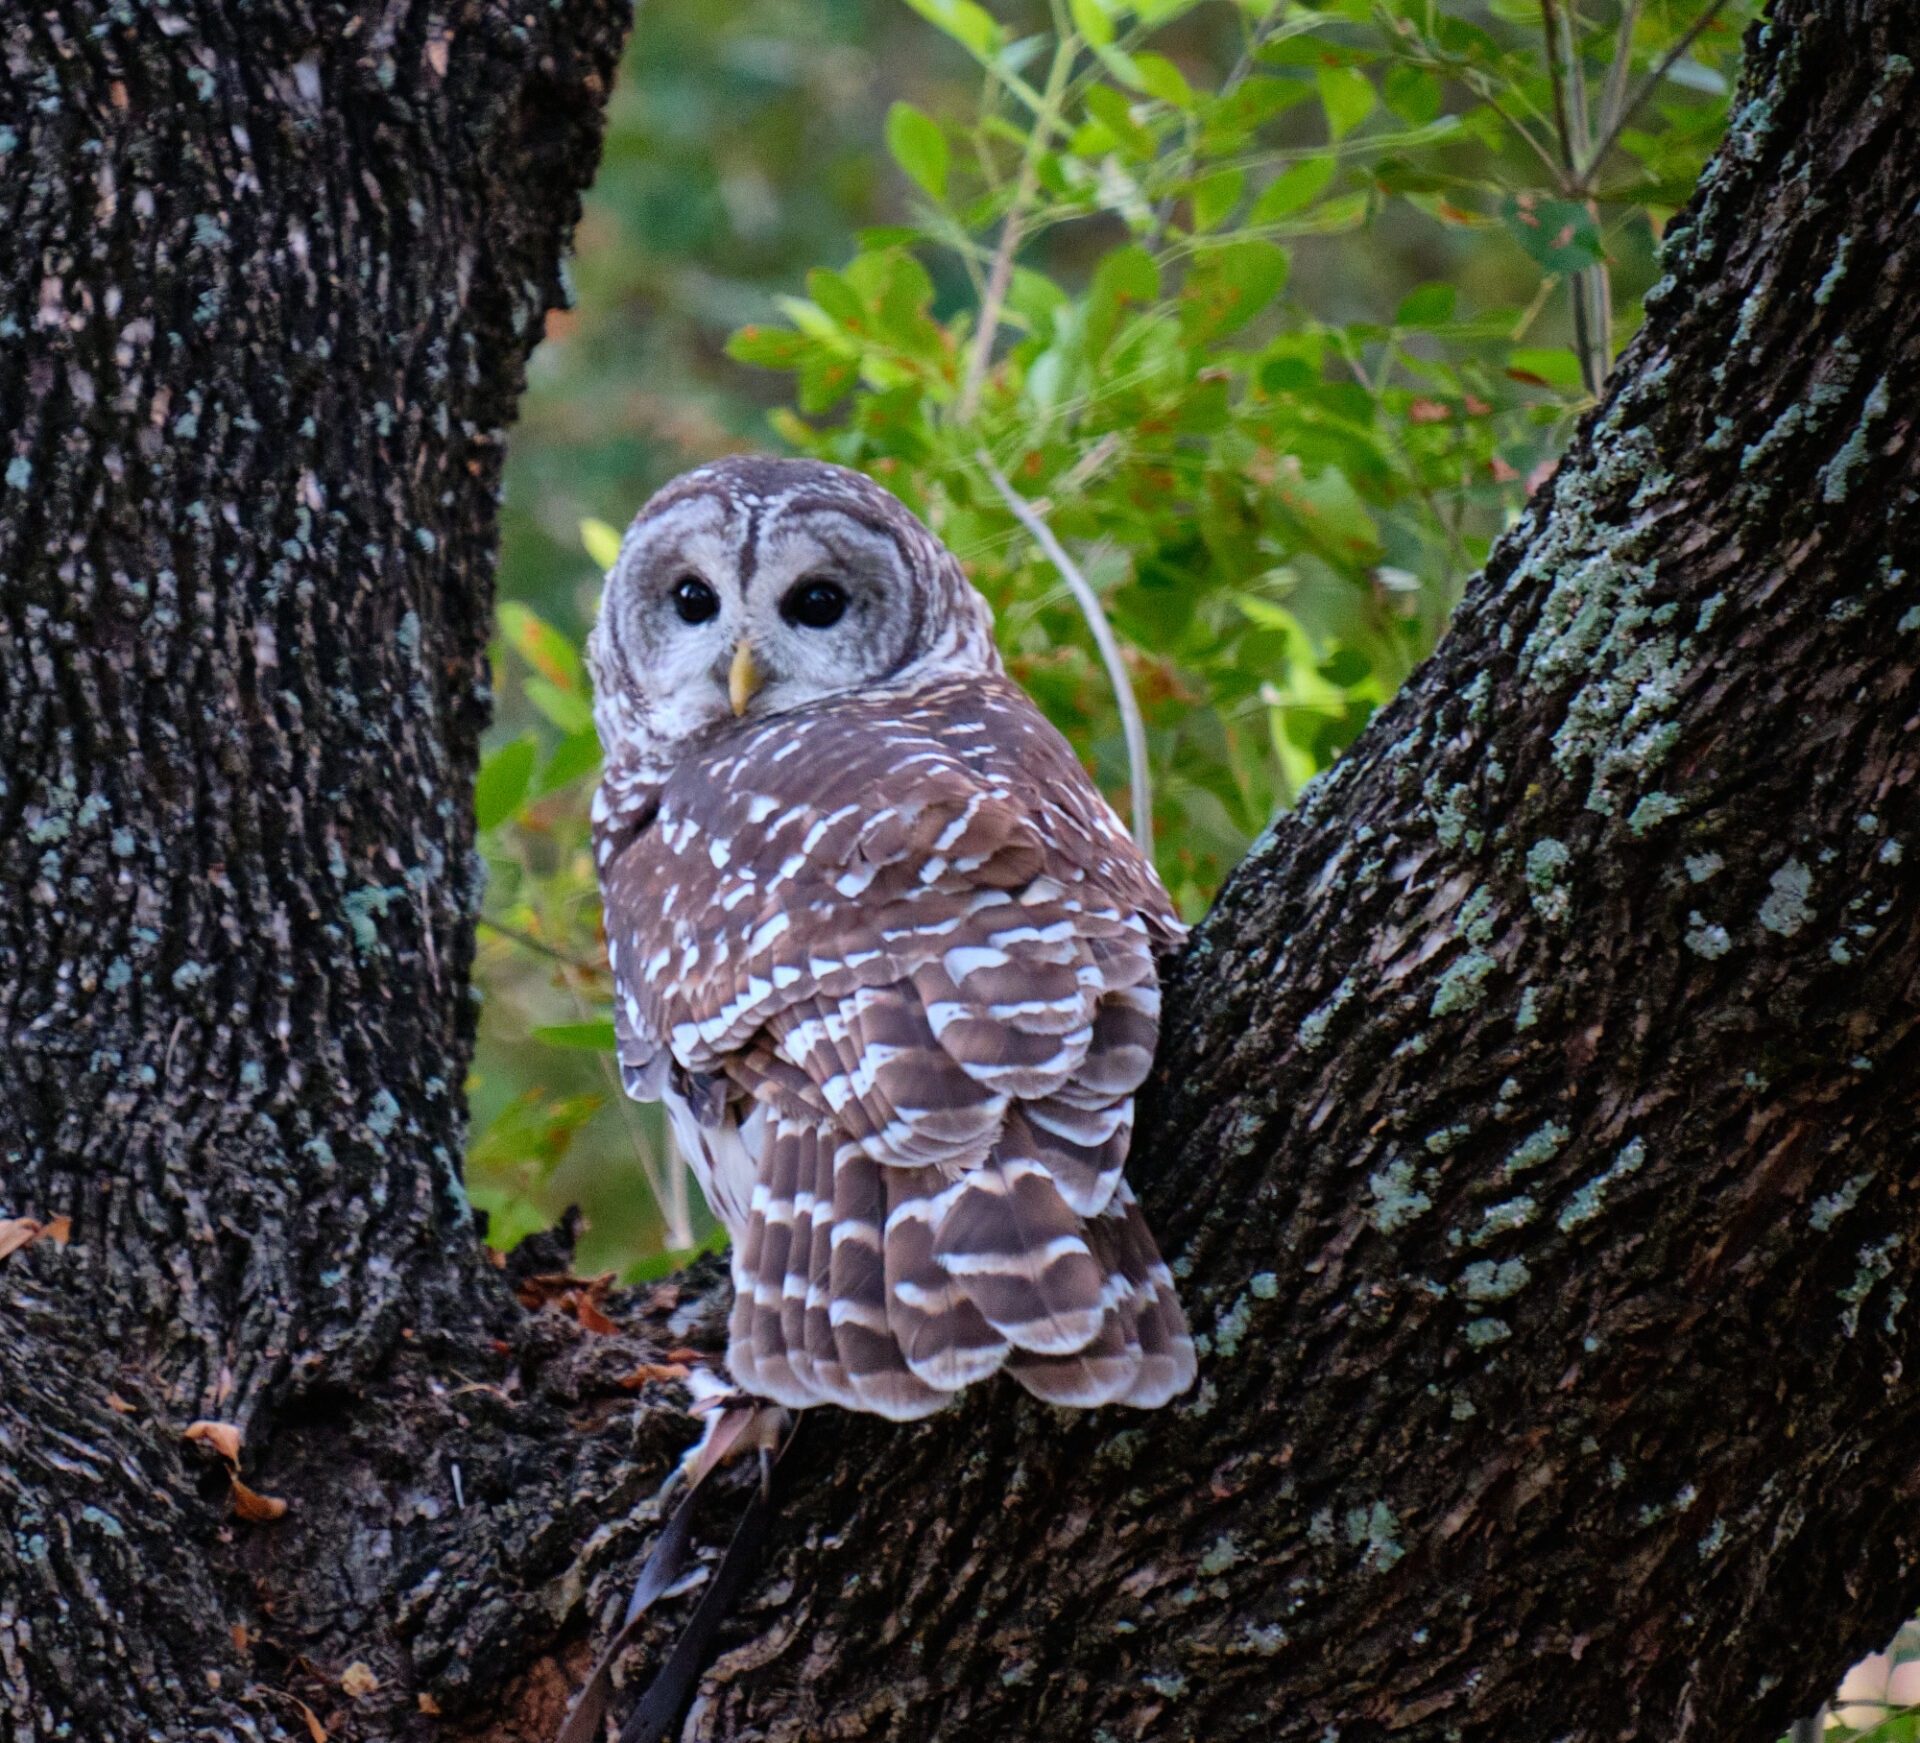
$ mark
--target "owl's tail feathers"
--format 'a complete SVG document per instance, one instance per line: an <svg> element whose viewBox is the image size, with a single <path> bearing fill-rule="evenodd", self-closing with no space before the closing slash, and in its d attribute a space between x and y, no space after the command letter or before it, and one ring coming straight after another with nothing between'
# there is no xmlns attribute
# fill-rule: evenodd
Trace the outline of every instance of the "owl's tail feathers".
<svg viewBox="0 0 1920 1743"><path fill-rule="evenodd" d="M796 1242L795 1202L803 1163L812 1161L805 1130L783 1112L776 1112L768 1123L764 1156L750 1203L746 1227L733 1252L734 1302L730 1317L728 1365L737 1384L750 1393L799 1407L816 1395L796 1368L784 1321L784 1286Z"/></svg>
<svg viewBox="0 0 1920 1743"><path fill-rule="evenodd" d="M888 1323L908 1368L918 1379L946 1395L996 1372L1010 1352L1010 1342L970 1297L966 1281L952 1274L936 1250L941 1214L950 1197L948 1183L939 1168L884 1168L884 1183L888 1212L882 1237Z"/></svg>
<svg viewBox="0 0 1920 1743"><path fill-rule="evenodd" d="M1188 1388L1196 1375L1196 1352L1169 1272L1128 1186L1121 1181L1105 1212L1085 1227L1089 1248L1106 1273L1106 1310L1099 1334L1080 1351L1058 1356L1019 1350L1008 1362L1008 1371L1029 1391L1050 1402L1084 1408L1112 1402L1143 1408L1161 1406Z"/></svg>
<svg viewBox="0 0 1920 1743"><path fill-rule="evenodd" d="M845 1392L829 1395L849 1408L873 1412L897 1421L929 1415L950 1400L953 1389L931 1384L910 1365L889 1317L889 1282L884 1230L889 1216L883 1175L892 1172L870 1158L856 1141L842 1139L835 1150L832 1168L832 1222L827 1280L827 1319L835 1357L834 1373L844 1377Z"/></svg>

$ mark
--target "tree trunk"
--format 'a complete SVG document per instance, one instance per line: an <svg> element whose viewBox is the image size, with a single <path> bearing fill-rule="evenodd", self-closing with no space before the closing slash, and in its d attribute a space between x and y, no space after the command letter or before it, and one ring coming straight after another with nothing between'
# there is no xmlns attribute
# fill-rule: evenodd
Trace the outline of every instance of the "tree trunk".
<svg viewBox="0 0 1920 1743"><path fill-rule="evenodd" d="M1772 1738L1920 1600L1916 1135L1920 1130L1920 257L1920 21L1905 0L1784 0L1755 36L1728 142L1668 242L1648 322L1559 472L1496 551L1434 659L1235 877L1181 963L1133 1169L1207 1343L1199 1388L1167 1412L1067 1416L995 1385L911 1429L819 1412L787 1462L767 1561L695 1703L691 1733L711 1738ZM652 1535L657 1483L689 1431L671 1386L620 1384L674 1343L718 1338L715 1268L626 1303L616 1337L514 1307L470 1236L456 1181L473 880L467 826L498 442L582 178L619 24L591 6L264 24L251 13L93 12L73 1L10 30L0 291L10 312L0 389L16 449L0 531L0 852L18 900L0 911L0 1210L73 1224L0 1262L9 1356L0 1380L0 1708L7 1737L299 1735L307 1706L342 1736L549 1735ZM225 1518L227 1477L181 1430L197 1415L240 1423L246 1484L292 1503L277 1523Z"/></svg>

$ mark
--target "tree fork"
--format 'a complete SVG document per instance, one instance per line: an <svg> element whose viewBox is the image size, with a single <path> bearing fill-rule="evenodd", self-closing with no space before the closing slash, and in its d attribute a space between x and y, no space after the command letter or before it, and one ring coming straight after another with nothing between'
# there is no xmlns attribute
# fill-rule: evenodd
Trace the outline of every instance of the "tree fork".
<svg viewBox="0 0 1920 1743"><path fill-rule="evenodd" d="M1899 0L1785 0L1754 34L1728 139L1669 238L1647 322L1560 469L1497 549L1434 658L1236 874L1178 968L1134 1169L1209 1347L1195 1395L1161 1414L1065 1416L992 1386L914 1429L841 1418L790 1458L767 1566L695 1704L694 1734L710 1737L1774 1737L1920 1600L1912 1525L1920 984L1920 633L1914 407L1920 405L1919 22ZM276 39L152 12L127 27L71 5L10 31L7 115L36 174L8 179L0 394L23 461L0 532L0 853L35 896L0 914L0 1099L8 1213L74 1215L74 1238L0 1263L10 1536L0 1536L0 1707L12 1734L298 1735L296 1694L363 1735L542 1735L616 1613L684 1423L667 1388L622 1389L725 1290L710 1268L635 1303L612 1339L507 1304L451 1196L462 1069L472 888L464 860L497 449L466 435L504 423L568 217L550 191L585 179L618 23L587 8ZM178 1433L193 1414L246 1425L245 1481L294 1503L277 1525L221 1523L222 1472L196 1469ZM302 184L312 276L254 216ZM364 106L286 119L320 70ZM336 312L342 337L315 368L309 307ZM380 1686L353 1699L339 1676L358 1661Z"/></svg>

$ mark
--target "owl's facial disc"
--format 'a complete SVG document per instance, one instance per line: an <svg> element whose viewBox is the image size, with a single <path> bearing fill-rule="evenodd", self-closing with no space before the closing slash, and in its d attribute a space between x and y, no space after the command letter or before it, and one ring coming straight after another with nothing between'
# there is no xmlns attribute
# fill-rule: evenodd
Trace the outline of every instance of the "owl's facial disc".
<svg viewBox="0 0 1920 1743"><path fill-rule="evenodd" d="M609 578L599 621L589 642L602 738L611 758L637 769L670 767L692 740L742 715L752 719L793 710L828 697L939 671L998 671L989 613L952 558L902 504L861 475L819 463L742 457L706 466L671 483L637 516Z"/></svg>

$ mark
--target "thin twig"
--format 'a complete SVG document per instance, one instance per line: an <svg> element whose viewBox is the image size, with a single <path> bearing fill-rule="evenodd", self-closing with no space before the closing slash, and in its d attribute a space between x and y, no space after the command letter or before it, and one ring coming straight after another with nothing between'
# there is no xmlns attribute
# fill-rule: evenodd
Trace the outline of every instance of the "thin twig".
<svg viewBox="0 0 1920 1743"><path fill-rule="evenodd" d="M1150 775L1144 724L1118 642L1096 593L1035 508L1017 492L983 447L975 457L1013 514L1045 554L1073 594L1088 623L1107 672L1121 718L1129 764L1134 839L1145 857L1152 859L1152 820Z"/></svg>
<svg viewBox="0 0 1920 1743"><path fill-rule="evenodd" d="M581 973L598 975L604 972L602 968L567 954L522 931L505 925L483 914L477 921L478 925L526 948L563 964Z"/></svg>
<svg viewBox="0 0 1920 1743"><path fill-rule="evenodd" d="M971 422L977 407L1012 276L1015 254L1024 231L1027 205L1038 188L1038 159L1049 144L1057 122L1060 99L1077 49L1073 38L1063 38L1056 47L1041 108L1028 137L1015 187L1005 218L983 297L979 327L975 334L957 410L959 422Z"/></svg>
<svg viewBox="0 0 1920 1743"><path fill-rule="evenodd" d="M1622 113L1627 81L1631 68L1633 39L1642 0L1624 0L1616 42L1616 49L1602 101L1598 127L1603 136L1615 125Z"/></svg>
<svg viewBox="0 0 1920 1743"><path fill-rule="evenodd" d="M1579 175L1584 190L1632 117L1723 8L1727 0L1710 0L1708 7L1661 61L1649 74L1596 145L1589 160Z"/></svg>

